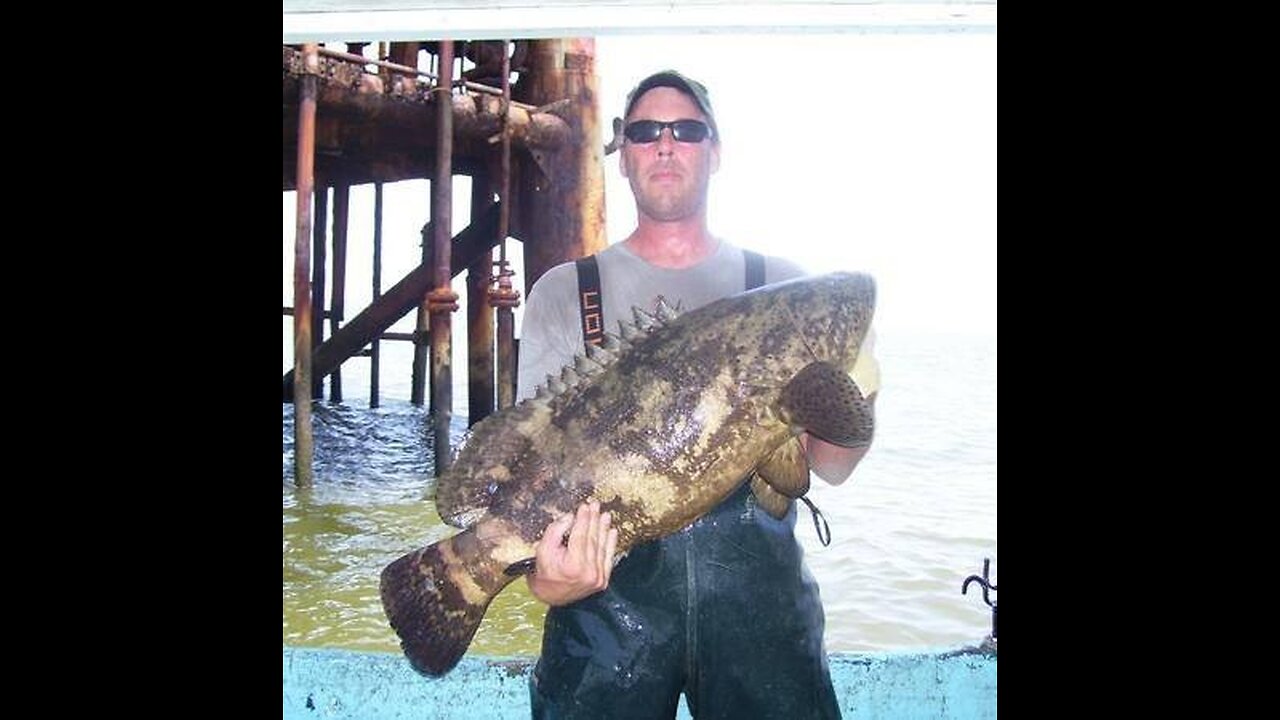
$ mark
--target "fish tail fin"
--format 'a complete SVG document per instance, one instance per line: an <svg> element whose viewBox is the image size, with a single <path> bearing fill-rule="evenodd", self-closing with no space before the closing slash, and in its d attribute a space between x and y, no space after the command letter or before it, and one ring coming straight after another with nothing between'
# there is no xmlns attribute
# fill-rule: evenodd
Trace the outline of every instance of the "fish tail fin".
<svg viewBox="0 0 1280 720"><path fill-rule="evenodd" d="M392 627L400 638L402 649L416 671L431 676L441 676L456 666L468 647L490 602L505 583L493 588L491 583L478 582L468 565L455 552L453 537L407 554L386 566L381 574L380 591L384 609Z"/></svg>

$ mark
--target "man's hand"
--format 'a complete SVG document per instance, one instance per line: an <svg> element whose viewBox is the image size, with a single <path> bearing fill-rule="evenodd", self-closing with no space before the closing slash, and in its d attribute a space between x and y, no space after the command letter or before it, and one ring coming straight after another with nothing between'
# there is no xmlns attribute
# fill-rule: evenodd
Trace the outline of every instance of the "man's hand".
<svg viewBox="0 0 1280 720"><path fill-rule="evenodd" d="M612 569L618 534L616 529L611 527L611 515L607 512L601 513L598 501L593 500L578 507L576 514L566 516L548 526L535 550L536 570L526 576L529 588L534 597L552 606L566 605L594 594L607 587ZM567 543L562 541L567 533Z"/></svg>

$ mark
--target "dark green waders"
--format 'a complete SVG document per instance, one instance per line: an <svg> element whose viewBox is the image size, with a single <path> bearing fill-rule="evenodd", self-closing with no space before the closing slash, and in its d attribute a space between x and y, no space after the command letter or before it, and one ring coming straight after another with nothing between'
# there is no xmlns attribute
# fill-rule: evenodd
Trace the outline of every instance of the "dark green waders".
<svg viewBox="0 0 1280 720"><path fill-rule="evenodd" d="M569 718L589 720L674 718L682 690L694 718L789 720L840 718L823 645L824 616L817 585L803 563L803 551L794 536L795 508L780 522L757 507L746 483L710 513L674 535L634 548L614 570L607 590L571 605L550 609L545 621L542 651L530 681L533 717L539 720Z"/></svg>

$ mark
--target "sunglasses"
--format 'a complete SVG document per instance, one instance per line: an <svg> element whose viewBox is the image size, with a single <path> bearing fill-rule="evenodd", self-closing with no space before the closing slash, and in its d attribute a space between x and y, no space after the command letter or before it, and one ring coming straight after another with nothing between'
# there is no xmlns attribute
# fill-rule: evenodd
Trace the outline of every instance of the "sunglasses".
<svg viewBox="0 0 1280 720"><path fill-rule="evenodd" d="M713 135L711 128L705 123L698 120L685 119L673 121L663 122L651 120L640 120L629 123L625 126L624 133L626 139L634 143L645 144L656 142L659 138L664 128L670 128L674 139L679 142L692 143L698 143Z"/></svg>

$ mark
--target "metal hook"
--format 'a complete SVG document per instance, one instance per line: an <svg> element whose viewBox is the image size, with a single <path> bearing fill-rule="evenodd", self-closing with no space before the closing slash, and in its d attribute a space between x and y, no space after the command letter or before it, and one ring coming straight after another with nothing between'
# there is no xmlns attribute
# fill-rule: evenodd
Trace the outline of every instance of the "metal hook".
<svg viewBox="0 0 1280 720"><path fill-rule="evenodd" d="M994 603L989 599L988 592L997 590L997 586L989 581L989 566L990 562L989 558L984 558L983 572L982 576L972 575L965 579L962 586L962 594L967 594L967 587L972 582L977 582L983 587L983 600L989 606L994 606Z"/></svg>
<svg viewBox="0 0 1280 720"><path fill-rule="evenodd" d="M982 576L972 575L965 579L962 585L962 595L967 593L967 588L971 582L978 582L982 587L983 600L992 610L992 628L991 637L995 640L997 633L996 619L997 609L997 603L993 601L989 598L988 591L996 591L997 587L994 583L990 582L989 573L990 558L984 558L983 572Z"/></svg>
<svg viewBox="0 0 1280 720"><path fill-rule="evenodd" d="M831 541L831 531L824 516L814 503L805 496L801 496L801 500L808 506L813 516L815 527L819 540L824 547L829 546Z"/></svg>

